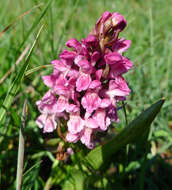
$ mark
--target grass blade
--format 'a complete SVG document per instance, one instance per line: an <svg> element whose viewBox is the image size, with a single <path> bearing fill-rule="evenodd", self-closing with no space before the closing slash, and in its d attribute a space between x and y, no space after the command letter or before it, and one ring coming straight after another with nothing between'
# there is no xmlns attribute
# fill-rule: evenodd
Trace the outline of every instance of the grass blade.
<svg viewBox="0 0 172 190"><path fill-rule="evenodd" d="M53 0L49 0L48 3L47 3L45 8L40 15L35 21L30 29L26 34L22 42L19 47L19 51L21 49L26 41L30 35L31 33L34 29L39 23L44 16L48 9L52 1Z"/></svg>
<svg viewBox="0 0 172 190"><path fill-rule="evenodd" d="M114 138L104 145L98 147L93 150L87 155L86 160L91 167L95 169L98 169L102 167L104 163L105 164L108 163L108 158L109 160L110 156L116 152L122 147L134 141L139 138L149 129L150 125L160 110L165 100L166 99L162 99L157 102L144 111L134 120L124 129L117 135Z"/></svg>
<svg viewBox="0 0 172 190"><path fill-rule="evenodd" d="M44 161L41 160L36 163L23 174L23 177L27 176L33 169L39 166L40 166L40 164Z"/></svg>
<svg viewBox="0 0 172 190"><path fill-rule="evenodd" d="M27 106L27 101L25 100L23 108L23 111L21 119L22 123L19 134L19 140L18 153L17 166L17 170L16 185L16 190L21 190L22 184L23 167L24 161L24 143L25 145L24 138L24 131L26 118Z"/></svg>
<svg viewBox="0 0 172 190"><path fill-rule="evenodd" d="M0 122L1 124L2 120L4 117L12 102L14 97L16 94L19 88L21 81L28 66L30 58L32 54L34 48L40 35L41 31L43 27L42 25L40 29L41 30L39 30L35 40L33 43L33 44L25 61L18 73L14 81L9 88L9 90L3 104L0 109Z"/></svg>
<svg viewBox="0 0 172 190"><path fill-rule="evenodd" d="M11 28L14 24L25 16L27 15L35 9L43 5L41 2L40 4L39 4L35 6L29 10L25 12L16 18L9 24L0 32L0 39L4 33Z"/></svg>
<svg viewBox="0 0 172 190"><path fill-rule="evenodd" d="M40 65L42 66L38 66L25 72L25 76L27 76L33 73L43 69L45 68L52 67L52 65Z"/></svg>
<svg viewBox="0 0 172 190"><path fill-rule="evenodd" d="M30 45L28 44L17 60L15 64L6 72L0 80L0 84L2 84L7 77L15 70L15 68L22 60L27 53L30 47Z"/></svg>

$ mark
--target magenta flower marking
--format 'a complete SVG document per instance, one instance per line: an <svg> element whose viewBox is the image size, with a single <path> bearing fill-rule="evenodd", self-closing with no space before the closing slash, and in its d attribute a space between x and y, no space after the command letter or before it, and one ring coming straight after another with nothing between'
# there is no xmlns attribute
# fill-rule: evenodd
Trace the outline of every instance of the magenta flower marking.
<svg viewBox="0 0 172 190"><path fill-rule="evenodd" d="M117 111L116 103L125 99L130 93L127 83L122 75L130 70L133 65L129 59L123 56L123 53L130 47L131 41L123 38L119 38L119 34L126 26L126 21L122 15L118 13L105 12L98 20L94 28L87 37L80 42L75 39L71 39L66 42L66 46L72 50L65 49L59 56L60 60L53 60L51 63L54 69L52 74L47 76L42 77L44 83L49 89L42 99L36 103L41 114L37 119L36 122L40 128L43 128L43 132L51 132L56 129L57 121L62 118L67 121L67 132L66 139L68 142L75 143L80 140L84 144L90 149L94 148L96 140L96 133L107 130L112 121L119 122Z"/></svg>

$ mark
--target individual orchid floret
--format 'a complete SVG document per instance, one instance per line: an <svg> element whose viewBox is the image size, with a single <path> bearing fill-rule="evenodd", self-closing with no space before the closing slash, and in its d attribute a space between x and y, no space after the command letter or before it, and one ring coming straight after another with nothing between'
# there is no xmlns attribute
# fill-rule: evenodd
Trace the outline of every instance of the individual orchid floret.
<svg viewBox="0 0 172 190"><path fill-rule="evenodd" d="M64 49L59 55L59 59L52 60L53 73L42 77L44 83L49 89L42 99L36 103L41 114L36 121L37 125L41 128L43 128L43 132L52 132L57 128L57 124L62 123L66 130L63 135L68 142L73 143L80 141L90 149L95 148L96 142L100 142L97 133L103 132L107 131L112 122L119 122L117 106L118 102L126 100L126 97L131 93L128 85L123 76L127 72L132 68L133 64L128 58L123 55L131 45L131 41L123 38L119 38L119 33L123 31L127 24L123 16L119 13L111 13L106 10L98 20L93 28L86 38L81 40L81 42L75 39L69 39L66 43L67 49Z"/></svg>
<svg viewBox="0 0 172 190"><path fill-rule="evenodd" d="M86 111L87 112L91 115L93 111L99 108L101 103L101 99L99 97L96 92L87 92L83 98L82 97L81 103L83 107Z"/></svg>
<svg viewBox="0 0 172 190"><path fill-rule="evenodd" d="M81 134L81 138L80 138L82 143L84 144L90 149L94 148L94 142L92 138L93 138L93 134L92 136L93 132L93 129L86 127L85 127L82 136Z"/></svg>
<svg viewBox="0 0 172 190"><path fill-rule="evenodd" d="M111 46L117 41L119 33L120 32L126 27L126 21L122 15L118 13L112 13L105 11L103 14L100 18L96 23L95 29L91 32L94 34L98 37L100 46L101 49L104 50L106 46L107 47Z"/></svg>
<svg viewBox="0 0 172 190"><path fill-rule="evenodd" d="M44 114L51 114L56 112L57 106L57 99L55 95L54 97L54 94L49 90L43 97L41 100L36 102L36 106L37 105L40 112Z"/></svg>
<svg viewBox="0 0 172 190"><path fill-rule="evenodd" d="M114 98L116 97L114 96L124 96L124 97L129 95L130 91L126 82L122 76L118 76L114 79L116 80L110 80L109 85L109 90L107 91L107 95L109 95L109 97Z"/></svg>
<svg viewBox="0 0 172 190"><path fill-rule="evenodd" d="M100 129L100 130L105 131L107 130L107 128L110 124L110 119L106 116L106 112L105 109L97 109L93 117L94 119L97 123Z"/></svg>
<svg viewBox="0 0 172 190"><path fill-rule="evenodd" d="M76 51L80 51L82 47L81 48L81 43L76 40L77 39L71 39L67 41L66 44L67 47L72 48Z"/></svg>
<svg viewBox="0 0 172 190"><path fill-rule="evenodd" d="M88 89L88 88L91 83L91 76L88 74L84 74L86 73L81 72L79 77L76 82L76 90L79 92L83 91Z"/></svg>
<svg viewBox="0 0 172 190"><path fill-rule="evenodd" d="M121 54L122 56L122 52L123 53L130 47L131 43L131 41L129 40L125 40L124 38L120 38L120 40L119 38L113 46L112 45L112 50L113 52L117 52Z"/></svg>
<svg viewBox="0 0 172 190"><path fill-rule="evenodd" d="M43 132L46 133L53 132L56 128L57 123L55 119L55 114L49 114L51 115L45 114L40 115L37 119L36 122L39 127L39 128L43 128Z"/></svg>
<svg viewBox="0 0 172 190"><path fill-rule="evenodd" d="M116 12L112 14L112 24L115 29L119 29L121 31L126 27L127 23L123 16L119 13Z"/></svg>
<svg viewBox="0 0 172 190"><path fill-rule="evenodd" d="M74 114L72 115L71 113L70 118L67 124L68 126L68 131L72 134L76 134L80 132L81 132L84 127L84 121L78 114Z"/></svg>

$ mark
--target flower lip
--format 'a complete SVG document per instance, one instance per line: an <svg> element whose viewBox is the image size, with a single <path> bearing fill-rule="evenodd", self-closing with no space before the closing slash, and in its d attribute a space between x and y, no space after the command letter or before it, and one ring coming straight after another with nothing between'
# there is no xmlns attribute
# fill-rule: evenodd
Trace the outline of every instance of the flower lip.
<svg viewBox="0 0 172 190"><path fill-rule="evenodd" d="M76 82L76 90L79 92L86 90L87 90L91 82L91 76L89 74L81 73Z"/></svg>
<svg viewBox="0 0 172 190"><path fill-rule="evenodd" d="M122 57L119 53L115 52L111 52L113 53L108 53L108 54L104 56L106 63L110 65L113 64L115 64L117 62L122 61Z"/></svg>
<svg viewBox="0 0 172 190"><path fill-rule="evenodd" d="M72 48L77 51L80 51L81 47L81 43L76 40L77 39L71 38L73 39L68 40L65 45L70 48Z"/></svg>
<svg viewBox="0 0 172 190"><path fill-rule="evenodd" d="M76 134L80 132L81 132L84 127L84 121L79 115L75 114L74 114L70 116L70 119L67 124L68 125L68 129L71 134Z"/></svg>

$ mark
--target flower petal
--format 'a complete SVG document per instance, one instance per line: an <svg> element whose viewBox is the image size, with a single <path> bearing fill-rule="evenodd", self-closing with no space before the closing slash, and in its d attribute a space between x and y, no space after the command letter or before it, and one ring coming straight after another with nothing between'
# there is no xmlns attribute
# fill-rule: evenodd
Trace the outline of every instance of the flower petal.
<svg viewBox="0 0 172 190"><path fill-rule="evenodd" d="M126 27L127 23L123 16L120 14L120 13L116 12L112 14L112 19L113 27L115 27L115 28L120 30L121 31Z"/></svg>
<svg viewBox="0 0 172 190"><path fill-rule="evenodd" d="M98 124L96 120L92 118L89 118L85 120L85 126L89 128L98 128Z"/></svg>
<svg viewBox="0 0 172 190"><path fill-rule="evenodd" d="M122 76L118 76L114 79L116 80L111 80L109 83L109 90L107 92L107 96L108 94L111 98L115 96L125 96L129 95L130 91L126 82Z"/></svg>
<svg viewBox="0 0 172 190"><path fill-rule="evenodd" d="M94 145L92 141L92 135L93 129L89 128L85 128L84 131L83 135L82 135L80 140L82 140L80 141L84 144L90 149L94 148Z"/></svg>
<svg viewBox="0 0 172 190"><path fill-rule="evenodd" d="M89 74L81 73L79 77L76 82L76 90L79 92L84 91L82 90L87 90L91 82L91 76Z"/></svg>
<svg viewBox="0 0 172 190"><path fill-rule="evenodd" d="M67 123L69 132L72 134L76 134L82 131L82 130L84 126L84 120L82 120L82 118L78 115L70 115L70 119Z"/></svg>
<svg viewBox="0 0 172 190"><path fill-rule="evenodd" d="M123 38L121 38L118 40L117 41L112 47L112 50L121 54L127 50L130 46L131 45L131 41L130 40L126 40Z"/></svg>
<svg viewBox="0 0 172 190"><path fill-rule="evenodd" d="M111 52L113 53L108 53L108 54L104 56L106 63L110 65L114 64L120 61L122 61L122 57L119 53L115 52Z"/></svg>
<svg viewBox="0 0 172 190"><path fill-rule="evenodd" d="M100 127L100 129L104 131L107 130L107 126L108 126L106 123L106 113L104 109L100 109L96 110L96 111L93 117L97 122L99 127Z"/></svg>
<svg viewBox="0 0 172 190"><path fill-rule="evenodd" d="M97 94L98 93L92 92L87 92L85 96L82 98L81 102L82 106L86 109L86 112L90 113L90 114L100 106L101 102L101 100Z"/></svg>
<svg viewBox="0 0 172 190"><path fill-rule="evenodd" d="M67 141L72 143L76 143L79 139L81 137L77 134L73 134L69 132L68 134L67 132L66 139Z"/></svg>
<svg viewBox="0 0 172 190"><path fill-rule="evenodd" d="M67 47L75 49L77 51L79 51L81 49L81 45L80 42L79 42L75 39L73 38L69 40L66 42L66 45Z"/></svg>
<svg viewBox="0 0 172 190"><path fill-rule="evenodd" d="M59 97L56 104L56 112L61 112L65 111L68 106L68 99L67 98L63 96L59 96Z"/></svg>

